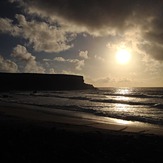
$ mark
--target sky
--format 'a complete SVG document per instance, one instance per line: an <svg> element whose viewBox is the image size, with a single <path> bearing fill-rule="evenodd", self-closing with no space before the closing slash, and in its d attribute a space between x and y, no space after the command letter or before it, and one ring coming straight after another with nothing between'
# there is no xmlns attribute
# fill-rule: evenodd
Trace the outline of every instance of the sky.
<svg viewBox="0 0 163 163"><path fill-rule="evenodd" d="M60 74L66 74L83 75L86 83L90 83L97 87L163 87L163 0L84 0L0 0L0 72L35 73ZM128 59L126 55L129 55Z"/></svg>

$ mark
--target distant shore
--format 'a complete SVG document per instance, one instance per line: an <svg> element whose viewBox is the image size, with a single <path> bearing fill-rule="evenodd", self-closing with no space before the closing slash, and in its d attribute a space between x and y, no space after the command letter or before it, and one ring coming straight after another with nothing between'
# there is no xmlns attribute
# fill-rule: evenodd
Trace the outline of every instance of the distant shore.
<svg viewBox="0 0 163 163"><path fill-rule="evenodd" d="M1 146L3 150L1 159L5 159L7 163L13 161L34 162L49 162L56 161L58 162L67 160L80 162L87 161L96 161L101 162L101 161L124 162L141 162L139 161L148 162L160 162L163 158L162 154L163 146L163 140L162 131L154 133L147 132L141 128L131 128L127 130L123 125L107 124L106 123L100 124L100 122L95 122L91 119L86 119L68 115L68 114L56 112L51 113L45 112L34 106L4 103L0 102L0 126Z"/></svg>
<svg viewBox="0 0 163 163"><path fill-rule="evenodd" d="M42 90L80 90L91 89L95 89L93 85L89 84L86 84L84 81L84 77L82 76L67 74L51 74L31 73L0 73L0 78L1 84L0 91L10 91L14 90L25 91L32 91L36 92ZM23 80L23 84L22 82Z"/></svg>

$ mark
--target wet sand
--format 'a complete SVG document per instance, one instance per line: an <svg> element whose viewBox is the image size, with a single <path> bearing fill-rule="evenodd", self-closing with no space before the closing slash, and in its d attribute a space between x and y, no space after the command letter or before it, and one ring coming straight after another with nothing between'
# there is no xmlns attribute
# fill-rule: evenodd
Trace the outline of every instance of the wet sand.
<svg viewBox="0 0 163 163"><path fill-rule="evenodd" d="M162 128L145 124L128 122L126 121L119 121L115 119L104 118L102 119L93 116L82 114L78 114L75 112L68 112L42 108L34 106L15 104L4 103L0 102L0 140L2 150L0 159L4 162L56 162L66 161L87 162L89 161L100 162L108 161L113 162L161 162L163 158L162 154L163 148L163 134Z"/></svg>

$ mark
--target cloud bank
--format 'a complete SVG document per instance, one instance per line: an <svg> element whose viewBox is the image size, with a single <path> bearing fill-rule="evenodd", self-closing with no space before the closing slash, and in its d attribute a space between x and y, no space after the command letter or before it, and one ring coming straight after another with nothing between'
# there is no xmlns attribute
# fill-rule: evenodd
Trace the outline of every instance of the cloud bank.
<svg viewBox="0 0 163 163"><path fill-rule="evenodd" d="M24 34L24 38L28 39L33 46L36 51L55 52L59 52L71 48L73 44L68 44L69 40L67 36L66 37L66 32L72 34L84 32L96 36L104 36L108 35L121 36L122 39L126 39L130 42L135 42L136 47L138 42L141 51L145 53L149 53L150 56L157 60L163 60L162 54L163 52L163 45L162 47L163 39L163 1L161 0L119 0L77 0L51 0L47 1L43 0L10 0L10 2L19 4L19 7L21 7L27 15L37 16L52 25L51 27L45 23L39 23L34 21L30 22L26 21L21 15L17 15L17 19L19 20L19 25L22 29ZM6 20L7 22L6 26L8 26L12 23L10 20ZM12 33L13 34L17 33L17 29L16 26ZM37 33L35 29L39 30Z"/></svg>
<svg viewBox="0 0 163 163"><path fill-rule="evenodd" d="M70 21L78 25L82 25L92 29L97 29L109 27L119 28L120 30L130 26L130 24L131 26L133 21L144 21L146 17L147 18L159 16L163 4L162 0L157 0L153 1L145 0L144 1L140 0L122 0L124 1L116 0L77 0L79 1L73 0L51 0L47 1L43 0L14 0L17 1L24 8L27 13L37 14L41 16L53 17L55 18L59 17L67 21ZM141 20L137 20L140 19L141 17Z"/></svg>

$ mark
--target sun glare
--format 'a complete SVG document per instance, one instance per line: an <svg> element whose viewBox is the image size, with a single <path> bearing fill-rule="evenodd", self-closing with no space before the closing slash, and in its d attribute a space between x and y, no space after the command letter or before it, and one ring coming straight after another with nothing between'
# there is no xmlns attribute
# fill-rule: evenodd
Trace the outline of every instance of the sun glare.
<svg viewBox="0 0 163 163"><path fill-rule="evenodd" d="M126 49L119 49L116 54L116 59L118 63L122 64L126 64L130 61L131 57L131 56L130 52Z"/></svg>

